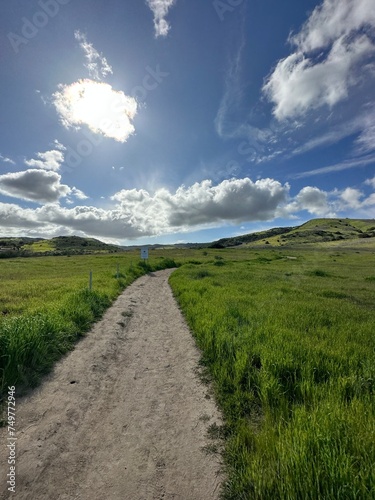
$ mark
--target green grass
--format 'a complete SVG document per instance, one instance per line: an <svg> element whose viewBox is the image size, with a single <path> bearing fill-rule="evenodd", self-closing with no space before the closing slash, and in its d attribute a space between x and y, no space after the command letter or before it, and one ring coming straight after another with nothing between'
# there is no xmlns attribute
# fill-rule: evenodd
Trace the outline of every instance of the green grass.
<svg viewBox="0 0 375 500"><path fill-rule="evenodd" d="M34 242L30 244L23 245L23 249L39 253L49 252L55 250L56 248L52 241L50 240L44 240L42 241Z"/></svg>
<svg viewBox="0 0 375 500"><path fill-rule="evenodd" d="M364 247L362 242L355 248L325 246L318 250L297 248L251 249L244 247L232 249L163 249L152 251L148 262L139 262L139 252L110 255L1 259L0 264L0 373L2 391L9 385L16 385L18 390L35 385L62 355L67 352L125 287L144 273L184 263L170 278L171 285L200 347L208 379L212 379L219 404L223 411L225 424L215 433L224 437L224 457L228 472L223 494L228 499L369 499L375 497L375 405L374 401L375 353L374 333L375 255L372 247ZM87 291L89 270L93 270L93 291ZM121 278L116 279L117 263ZM124 311L124 319L132 313Z"/></svg>
<svg viewBox="0 0 375 500"><path fill-rule="evenodd" d="M267 244L275 247L307 245L316 246L342 245L343 239L347 245L357 245L358 239L365 238L361 240L361 245L374 248L375 242L374 238L375 234L375 221L372 219L314 219L292 229L288 233L270 236L265 235L257 240L248 244L252 247L263 247ZM260 237L263 233L258 233Z"/></svg>
<svg viewBox="0 0 375 500"><path fill-rule="evenodd" d="M146 263L140 260L137 252L117 256L108 255L100 256L53 257L5 259L0 262L0 281L2 285L0 296L0 395L5 392L8 386L16 385L18 392L37 385L42 375L48 372L56 361L65 353L73 348L75 343L103 313L122 290L135 279L148 272L176 266L175 261L169 257L152 258ZM88 291L89 270L93 270L93 289ZM116 279L118 263L119 267L119 279Z"/></svg>
<svg viewBox="0 0 375 500"><path fill-rule="evenodd" d="M228 499L375 499L375 383L374 297L375 285L371 279L375 262L374 252L338 252L290 250L284 253L280 250L264 250L258 254L250 251L237 261L224 259L225 266L218 267L211 263L184 265L170 277L170 281L176 297L202 351L202 361L212 376L219 404L223 411L225 420L223 432L226 437L224 457L228 470L228 479L224 488L224 497Z"/></svg>

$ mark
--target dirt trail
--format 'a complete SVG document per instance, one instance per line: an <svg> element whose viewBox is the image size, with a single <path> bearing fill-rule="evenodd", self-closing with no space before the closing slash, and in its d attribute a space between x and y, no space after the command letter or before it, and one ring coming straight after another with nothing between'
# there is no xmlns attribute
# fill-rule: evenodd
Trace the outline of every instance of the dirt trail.
<svg viewBox="0 0 375 500"><path fill-rule="evenodd" d="M190 333L173 297L168 282L171 269L142 277L126 289L85 338L58 364L53 372L37 390L20 401L17 408L17 461L16 494L8 494L5 475L7 471L6 429L0 429L0 498L40 500L49 499L112 500L209 500L218 498L220 485L219 464L216 456L206 454L202 449L207 443L206 432L209 425L215 422L220 423L220 416L206 386L201 383L196 373L199 355Z"/></svg>

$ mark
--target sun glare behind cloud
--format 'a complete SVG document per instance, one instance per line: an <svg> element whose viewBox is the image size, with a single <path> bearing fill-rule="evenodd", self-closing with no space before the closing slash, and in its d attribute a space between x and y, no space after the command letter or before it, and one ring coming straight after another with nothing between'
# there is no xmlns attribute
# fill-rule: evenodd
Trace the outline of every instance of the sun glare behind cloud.
<svg viewBox="0 0 375 500"><path fill-rule="evenodd" d="M135 129L132 122L137 112L137 103L135 99L126 95L121 91L115 91L109 84L88 79L84 79L76 82L70 85L60 85L59 90L53 94L53 102L64 126L67 128L72 127L80 128L81 125L87 125L92 132L106 136L104 137L112 138L119 142L126 142L130 135L134 133Z"/></svg>

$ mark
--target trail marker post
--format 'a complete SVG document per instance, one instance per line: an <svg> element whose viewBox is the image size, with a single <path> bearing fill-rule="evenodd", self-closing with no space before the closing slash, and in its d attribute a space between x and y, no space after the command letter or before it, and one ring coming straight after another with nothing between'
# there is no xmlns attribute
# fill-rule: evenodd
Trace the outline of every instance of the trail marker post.
<svg viewBox="0 0 375 500"><path fill-rule="evenodd" d="M148 259L148 255L149 251L148 247L142 247L141 250L141 259L147 260Z"/></svg>

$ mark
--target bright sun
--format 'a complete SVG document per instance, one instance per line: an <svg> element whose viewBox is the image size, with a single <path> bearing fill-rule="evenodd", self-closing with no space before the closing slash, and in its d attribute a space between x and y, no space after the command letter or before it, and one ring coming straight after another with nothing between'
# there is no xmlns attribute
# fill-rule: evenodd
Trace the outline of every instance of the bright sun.
<svg viewBox="0 0 375 500"><path fill-rule="evenodd" d="M134 118L137 112L137 103L135 99L126 95L121 91L116 91L108 84L87 79L68 85L61 85L59 91L53 95L56 108L61 117L63 123L66 127L77 126L84 124L88 126L93 132L102 134L107 137L110 137L120 142L125 142L129 136L133 134L135 129L131 122Z"/></svg>

